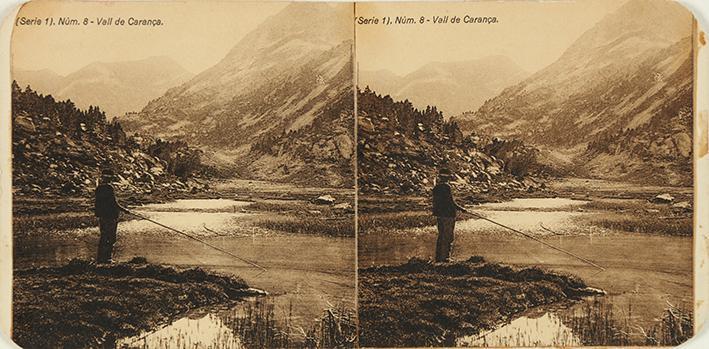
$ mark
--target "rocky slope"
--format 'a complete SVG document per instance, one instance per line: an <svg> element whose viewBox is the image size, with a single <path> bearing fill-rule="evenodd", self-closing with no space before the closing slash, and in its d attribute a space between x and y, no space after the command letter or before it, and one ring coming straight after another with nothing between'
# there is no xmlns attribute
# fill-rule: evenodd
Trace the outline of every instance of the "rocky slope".
<svg viewBox="0 0 709 349"><path fill-rule="evenodd" d="M237 150L238 155L231 155L230 160L251 177L280 179L298 182L317 182L322 178L327 183L347 183L348 172L330 172L350 160L346 155L354 150L329 149L327 144L337 142L342 146L353 143L352 132L343 131L355 128L351 113L354 104L347 105L340 103L344 95L352 95L352 39L351 4L295 3L265 21L240 41L219 63L187 82L170 90L163 96L150 102L139 114L133 115L123 121L128 129L171 137L178 137L214 150ZM298 147L281 147L291 134L298 134L301 141L308 139L316 152L328 152L327 156L313 158ZM286 170L293 162L303 168L309 166L314 177L297 176L306 172ZM330 129L315 128L317 124L333 125ZM348 135L349 141L342 141L340 135ZM264 151L267 139L272 149ZM333 110L332 105L339 105L342 110ZM323 177L318 177L318 169L323 169ZM341 117L349 112L350 118Z"/></svg>
<svg viewBox="0 0 709 349"><path fill-rule="evenodd" d="M380 193L413 194L428 193L432 188L440 168L445 167L451 169L454 175L453 186L468 193L484 193L492 190L501 191L535 190L541 188L534 175L543 173L543 169L536 165L534 150L519 143L509 143L498 139L487 141L475 135L464 137L456 123L444 120L442 114L434 107L428 107L422 111L415 109L409 101L397 102L390 97L380 95L368 89L359 92L358 103L358 180L360 193ZM495 154L506 159L498 158Z"/></svg>
<svg viewBox="0 0 709 349"><path fill-rule="evenodd" d="M429 105L435 105L447 116L454 116L479 107L484 101L497 95L504 88L519 82L528 74L509 58L505 56L492 56L474 60L458 62L432 62L404 76L399 76L389 71L384 70L376 71L360 71L358 85L362 87L368 86L379 93L388 94L398 100L409 99L416 108L424 108Z"/></svg>
<svg viewBox="0 0 709 349"><path fill-rule="evenodd" d="M458 119L463 129L507 137L518 137L535 145L576 150L578 163L594 176L648 180L676 184L687 184L691 179L691 172L685 171L691 164L691 117L691 96L692 92L691 15L678 4L662 0L631 0L587 31L555 62L521 82L504 90L501 94L485 103L475 112L467 113Z"/></svg>
<svg viewBox="0 0 709 349"><path fill-rule="evenodd" d="M354 183L354 151L353 94L352 90L345 90L327 106L320 116L303 128L277 136L261 137L251 146L251 150L246 157L248 177L266 180L273 180L298 183L314 186L343 187L352 187Z"/></svg>
<svg viewBox="0 0 709 349"><path fill-rule="evenodd" d="M49 70L31 71L15 70L12 75L22 88L30 84L34 90L44 94L50 94L59 99L70 99L79 107L85 109L92 105L100 105L110 118L116 116L121 116L128 112L135 112L141 110L149 101L162 95L169 89L189 79L192 75L176 62L168 57L153 57L142 60L106 63L100 62L94 62L66 76L62 76Z"/></svg>
<svg viewBox="0 0 709 349"><path fill-rule="evenodd" d="M102 169L109 168L118 176L116 185L121 191L137 195L163 191L169 192L201 190L205 186L192 174L199 166L199 153L179 142L165 142L126 136L118 122L107 122L105 113L95 106L81 111L70 101L55 101L51 95L41 95L30 89L21 90L17 84L12 83L13 191L20 194L38 196L57 195L70 196L91 194Z"/></svg>

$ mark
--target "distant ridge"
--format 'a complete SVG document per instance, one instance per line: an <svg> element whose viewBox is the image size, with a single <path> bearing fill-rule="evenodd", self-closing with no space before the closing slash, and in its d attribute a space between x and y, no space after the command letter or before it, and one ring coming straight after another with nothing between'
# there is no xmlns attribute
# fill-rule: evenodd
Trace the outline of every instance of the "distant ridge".
<svg viewBox="0 0 709 349"><path fill-rule="evenodd" d="M30 84L34 90L46 94L51 94L59 99L71 99L78 107L87 108L91 105L100 105L109 117L120 116L128 112L140 111L149 101L161 95L171 88L189 79L193 75L169 57L162 56L130 61L104 63L100 62L91 63L72 73L62 76L48 69L34 71L20 70L13 70L13 77L22 88Z"/></svg>
<svg viewBox="0 0 709 349"><path fill-rule="evenodd" d="M367 86L381 93L390 95L394 98L403 100L408 99L415 107L422 109L429 105L436 105L448 118L479 107L485 100L493 97L507 87L520 81L529 74L508 57L497 55L474 60L455 62L435 62L429 63L404 76L399 76L387 70L371 71L361 71L359 75L359 85L362 89Z"/></svg>

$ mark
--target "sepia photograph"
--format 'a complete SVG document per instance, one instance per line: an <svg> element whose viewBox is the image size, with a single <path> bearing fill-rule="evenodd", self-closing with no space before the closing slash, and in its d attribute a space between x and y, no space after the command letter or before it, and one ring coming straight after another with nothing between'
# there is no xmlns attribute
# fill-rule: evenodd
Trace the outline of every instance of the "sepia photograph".
<svg viewBox="0 0 709 349"><path fill-rule="evenodd" d="M12 114L13 340L22 348L329 348L356 347L355 137L353 64L354 60L353 3L228 2L102 2L36 1L25 4L16 17L12 40Z"/></svg>
<svg viewBox="0 0 709 349"><path fill-rule="evenodd" d="M559 2L358 3L355 9L357 73L358 306L359 344L363 347L560 347L595 346L675 346L693 337L693 46L693 16L677 2L661 0L600 0Z"/></svg>
<svg viewBox="0 0 709 349"><path fill-rule="evenodd" d="M11 29L7 88L6 172L0 191L6 193L7 253L12 262L0 283L11 283L11 310L4 325L21 348L132 348L155 349L518 347L675 347L692 339L704 323L705 279L705 186L707 140L702 81L706 36L691 11L675 0L467 1L90 1L34 0L22 4L7 26Z"/></svg>

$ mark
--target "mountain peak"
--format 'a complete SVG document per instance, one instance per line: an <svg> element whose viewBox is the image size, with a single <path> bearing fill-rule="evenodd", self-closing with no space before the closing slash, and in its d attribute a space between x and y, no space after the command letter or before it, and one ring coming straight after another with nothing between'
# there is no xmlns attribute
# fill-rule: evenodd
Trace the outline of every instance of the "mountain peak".
<svg viewBox="0 0 709 349"><path fill-rule="evenodd" d="M692 16L690 12L677 2L669 0L629 0L615 11L605 17L590 29L581 35L564 54L570 56L587 56L590 51L597 49L604 49L604 47L615 43L623 38L633 38L636 44L641 40L645 41L645 46L653 48L669 45L680 40L691 32Z"/></svg>
<svg viewBox="0 0 709 349"><path fill-rule="evenodd" d="M673 144L673 139L686 139L684 129L691 130L691 118L681 119L691 108L692 64L690 35L692 22L691 14L677 3L663 0L630 0L604 18L578 38L558 60L518 84L505 89L502 93L486 102L475 112L460 119L462 127L468 131L488 133L502 137L520 138L532 144L562 149L577 154L581 170L589 170L596 165L594 173L600 176L625 176L629 178L652 172L656 179L682 178L683 157L678 157L676 162L668 163L664 174L646 165L656 161L666 161L662 154L674 154L673 146L652 146L656 143ZM647 149L663 149L654 152ZM596 153L588 152L592 147Z"/></svg>
<svg viewBox="0 0 709 349"><path fill-rule="evenodd" d="M226 56L223 60L240 59L245 52L248 56L254 48L265 48L271 45L280 45L286 42L298 40L294 42L322 45L324 50L331 48L352 37L353 28L349 25L352 10L347 6L318 2L295 2L288 5L284 9L268 18L255 29L244 37Z"/></svg>

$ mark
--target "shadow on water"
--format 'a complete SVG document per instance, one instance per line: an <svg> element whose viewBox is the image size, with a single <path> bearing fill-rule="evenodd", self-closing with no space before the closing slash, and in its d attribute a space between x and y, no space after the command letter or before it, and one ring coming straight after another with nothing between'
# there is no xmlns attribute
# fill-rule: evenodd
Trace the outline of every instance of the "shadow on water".
<svg viewBox="0 0 709 349"><path fill-rule="evenodd" d="M248 299L229 307L210 308L197 311L155 330L116 341L116 348L184 349L193 348L235 349L246 348L343 348L354 347L356 340L355 318L354 311L343 306L324 310L320 319L307 328L297 325L294 318L292 306L287 313L279 315L276 311L276 306L270 297Z"/></svg>

